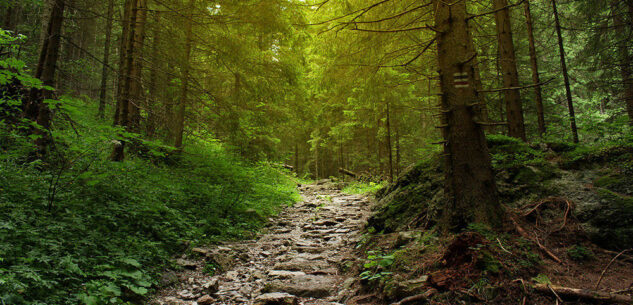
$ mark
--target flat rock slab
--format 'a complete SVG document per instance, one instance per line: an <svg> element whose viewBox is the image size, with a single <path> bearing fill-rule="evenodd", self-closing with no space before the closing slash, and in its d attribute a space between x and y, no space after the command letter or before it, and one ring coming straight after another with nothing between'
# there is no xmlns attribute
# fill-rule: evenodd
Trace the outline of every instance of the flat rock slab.
<svg viewBox="0 0 633 305"><path fill-rule="evenodd" d="M282 293L276 292L274 293L269 293L261 295L255 298L253 305L297 305L298 303L297 297L293 295L286 293Z"/></svg>
<svg viewBox="0 0 633 305"><path fill-rule="evenodd" d="M324 298L333 294L336 290L338 282L338 278L333 276L319 275L304 275L300 276L296 276L286 280L275 280L269 283L265 289L267 291L283 292L302 297Z"/></svg>

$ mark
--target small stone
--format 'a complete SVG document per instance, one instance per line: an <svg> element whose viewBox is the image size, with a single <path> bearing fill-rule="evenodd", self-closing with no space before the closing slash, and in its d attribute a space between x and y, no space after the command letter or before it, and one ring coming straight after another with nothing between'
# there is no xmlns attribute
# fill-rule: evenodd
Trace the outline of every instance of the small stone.
<svg viewBox="0 0 633 305"><path fill-rule="evenodd" d="M219 289L219 283L217 279L215 277L204 284L202 286L207 294L215 294Z"/></svg>
<svg viewBox="0 0 633 305"><path fill-rule="evenodd" d="M178 259L177 258L176 263L186 269L194 270L198 267L197 266L195 262L184 259Z"/></svg>
<svg viewBox="0 0 633 305"><path fill-rule="evenodd" d="M298 305L297 297L287 293L282 293L276 292L274 293L268 293L258 296L254 301L254 305Z"/></svg>
<svg viewBox="0 0 633 305"><path fill-rule="evenodd" d="M206 256L210 251L208 249L198 248L193 248L191 251L196 254L203 256Z"/></svg>
<svg viewBox="0 0 633 305"><path fill-rule="evenodd" d="M184 291L180 291L178 294L179 297L186 300L190 300L195 299L195 296L191 291L187 290L182 290Z"/></svg>
<svg viewBox="0 0 633 305"><path fill-rule="evenodd" d="M240 274L236 271L230 271L225 274L226 279L227 278L232 279L236 279L239 275Z"/></svg>
<svg viewBox="0 0 633 305"><path fill-rule="evenodd" d="M272 255L272 253L267 251L262 251L260 254L265 257L267 257L271 255Z"/></svg>
<svg viewBox="0 0 633 305"><path fill-rule="evenodd" d="M209 305L214 303L215 301L216 300L212 297L208 295L205 295L197 299L197 303L200 305Z"/></svg>

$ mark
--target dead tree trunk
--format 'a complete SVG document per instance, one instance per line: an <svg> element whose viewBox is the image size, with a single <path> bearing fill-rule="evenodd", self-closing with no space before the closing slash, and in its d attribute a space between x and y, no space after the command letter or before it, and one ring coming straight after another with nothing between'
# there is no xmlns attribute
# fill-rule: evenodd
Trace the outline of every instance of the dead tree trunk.
<svg viewBox="0 0 633 305"><path fill-rule="evenodd" d="M494 227L500 226L502 222L502 210L499 204L492 166L481 122L475 121L479 111L477 105L480 100L473 85L475 70L473 63L476 54L473 48L467 22L466 1L450 3L440 0L436 0L436 13L435 20L438 33L438 58L442 93L441 106L442 117L440 126L445 140L444 145L446 158L445 171L445 185L446 203L440 223L445 230L460 229L473 222L487 223Z"/></svg>
<svg viewBox="0 0 633 305"><path fill-rule="evenodd" d="M536 52L534 36L533 31L533 24L531 12L530 7L530 1L526 0L524 3L524 12L526 19L526 24L529 43L529 47L530 61L532 73L532 80L535 85L541 83L539 73L537 56ZM544 112L542 94L541 86L538 85L534 87L535 100L537 113L539 134L542 136L546 131L544 116Z"/></svg>
<svg viewBox="0 0 633 305"><path fill-rule="evenodd" d="M190 61L192 45L192 39L193 11L195 4L195 0L190 0L189 5L189 15L186 22L185 35L185 43L182 79L181 93L176 123L177 129L175 136L175 147L180 150L181 150L183 146L184 124L189 87L190 67Z"/></svg>
<svg viewBox="0 0 633 305"><path fill-rule="evenodd" d="M565 56L564 44L562 35L561 30L559 17L556 2L556 0L552 0L552 4L555 21L556 33L557 33L559 50L561 64L566 92L566 97L568 106L570 123L571 130L574 143L578 143L579 139L577 130L575 114L572 95L571 92L569 77L567 67Z"/></svg>
<svg viewBox="0 0 633 305"><path fill-rule="evenodd" d="M515 88L520 86L516 62L515 51L512 36L512 31L507 0L495 0L494 3L496 25L499 48L500 62L504 87L509 88ZM506 104L506 111L509 136L526 140L522 105L519 88L512 90L504 90L504 96Z"/></svg>
<svg viewBox="0 0 633 305"><path fill-rule="evenodd" d="M110 51L111 38L113 22L114 0L109 0L108 2L106 28L103 59L103 64L101 76L101 80L99 100L98 117L103 119L105 116L105 111L107 95L108 71L109 67Z"/></svg>

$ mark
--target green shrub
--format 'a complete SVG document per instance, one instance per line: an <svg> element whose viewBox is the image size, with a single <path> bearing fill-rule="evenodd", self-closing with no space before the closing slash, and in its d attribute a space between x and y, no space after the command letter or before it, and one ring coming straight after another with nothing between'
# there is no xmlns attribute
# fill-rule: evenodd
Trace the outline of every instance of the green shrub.
<svg viewBox="0 0 633 305"><path fill-rule="evenodd" d="M0 125L0 303L13 304L142 304L162 270L169 265L169 258L185 250L188 245L249 237L262 226L265 219L278 211L281 206L294 203L299 197L292 182L284 172L265 163L248 163L230 153L218 141L200 139L189 141L185 150L178 158L170 157L171 150L159 142L140 142L146 154L140 157L130 154L125 162L110 162L111 141L120 131L96 119L95 102L64 98L58 111L69 115L74 122L56 119L53 135L55 147L46 160L30 162L26 157L33 151L32 139L20 130L25 122ZM168 163L159 161L171 158Z"/></svg>

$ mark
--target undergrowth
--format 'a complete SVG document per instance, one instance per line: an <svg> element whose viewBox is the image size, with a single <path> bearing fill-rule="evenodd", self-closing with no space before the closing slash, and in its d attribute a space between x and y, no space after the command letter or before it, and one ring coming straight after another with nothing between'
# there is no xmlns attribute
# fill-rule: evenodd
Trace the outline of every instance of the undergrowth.
<svg viewBox="0 0 633 305"><path fill-rule="evenodd" d="M50 103L56 112L53 131L54 147L45 161L33 161L24 156L32 156L34 151L33 139L25 131L33 124L24 120L11 120L11 113L21 104L19 100L3 99L0 105L0 250L0 304L143 304L145 297L155 285L160 271L171 264L169 258L192 245L249 237L282 205L294 203L299 197L292 182L283 170L264 163L248 163L231 154L218 142L200 137L190 140L183 153L175 155L170 148L158 142L136 141L139 153L123 162L110 162L109 155L115 135L124 133L97 119L93 101L64 98ZM124 134L132 143L135 139L135 134Z"/></svg>
<svg viewBox="0 0 633 305"><path fill-rule="evenodd" d="M384 182L382 183L368 182L354 182L344 187L342 192L346 194L374 194L380 189L388 184Z"/></svg>

